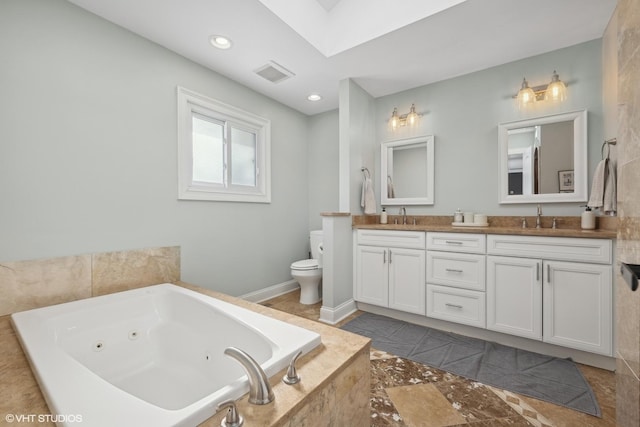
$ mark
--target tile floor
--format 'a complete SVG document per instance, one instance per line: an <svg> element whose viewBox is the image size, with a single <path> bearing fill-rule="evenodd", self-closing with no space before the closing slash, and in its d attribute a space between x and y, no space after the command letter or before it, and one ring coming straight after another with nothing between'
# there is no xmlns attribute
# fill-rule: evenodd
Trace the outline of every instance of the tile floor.
<svg viewBox="0 0 640 427"><path fill-rule="evenodd" d="M547 427L615 427L615 374L608 371L583 365L578 365L593 389L601 409L602 418L598 418L545 402L488 386L424 365L373 349L371 353L371 426L419 427L470 426L475 427L526 426ZM321 304L303 305L299 303L299 290L263 302L263 305L313 320L318 320ZM348 321L361 313L355 313L337 326Z"/></svg>

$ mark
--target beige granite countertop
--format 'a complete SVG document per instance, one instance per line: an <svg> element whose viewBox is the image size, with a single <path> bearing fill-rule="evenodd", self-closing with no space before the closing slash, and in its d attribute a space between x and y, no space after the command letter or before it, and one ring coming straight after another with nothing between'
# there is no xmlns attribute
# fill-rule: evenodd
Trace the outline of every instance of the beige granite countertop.
<svg viewBox="0 0 640 427"><path fill-rule="evenodd" d="M301 356L296 367L303 380L295 386L288 386L279 381L285 373L285 369L272 377L271 382L276 398L273 404L261 406L249 405L246 396L237 402L239 411L245 418L245 425L258 426L287 425L287 420L304 405L303 398L314 394L316 390L330 383L334 377L340 374L346 365L363 353L369 354L370 340L321 323L309 320L183 282L176 282L179 285L252 310L273 318L317 332L321 335L322 344L307 355ZM21 426L51 426L55 424L38 422L37 415L46 415L50 412L11 325L10 316L0 316L0 415L3 423L7 414L18 415L36 415L33 423L20 422ZM204 426L219 426L223 413L218 413L203 423ZM106 402L104 410L109 410Z"/></svg>
<svg viewBox="0 0 640 427"><path fill-rule="evenodd" d="M502 234L536 236L594 238L615 239L617 235L617 222L615 217L598 217L598 228L594 230L581 230L580 225L580 217L557 217L557 229L551 228L553 217L542 217L542 229L535 228L535 216L526 217L528 228L521 228L521 217L488 217L489 226L451 226L451 216L407 216L407 224L402 224L401 216L393 215L388 216L388 224L379 224L379 216L372 216L354 216L352 220L353 228L360 229L419 231L495 234ZM399 219L398 224L393 223L395 219ZM415 217L416 225L412 224Z"/></svg>

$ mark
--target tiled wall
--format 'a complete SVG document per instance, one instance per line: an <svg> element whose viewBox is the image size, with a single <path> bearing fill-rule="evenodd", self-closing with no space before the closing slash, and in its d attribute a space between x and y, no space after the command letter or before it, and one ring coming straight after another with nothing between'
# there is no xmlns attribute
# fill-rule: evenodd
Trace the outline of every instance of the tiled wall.
<svg viewBox="0 0 640 427"><path fill-rule="evenodd" d="M619 225L617 240L617 257L618 261L640 265L640 0L619 0L617 5L618 75L618 210ZM622 427L640 426L640 290L633 293L618 273L616 283L616 302L617 368L616 372L617 424Z"/></svg>
<svg viewBox="0 0 640 427"><path fill-rule="evenodd" d="M180 247L162 247L127 251L102 253L35 260L0 263L0 316L21 311L116 292L156 284L168 282L172 283L180 280Z"/></svg>

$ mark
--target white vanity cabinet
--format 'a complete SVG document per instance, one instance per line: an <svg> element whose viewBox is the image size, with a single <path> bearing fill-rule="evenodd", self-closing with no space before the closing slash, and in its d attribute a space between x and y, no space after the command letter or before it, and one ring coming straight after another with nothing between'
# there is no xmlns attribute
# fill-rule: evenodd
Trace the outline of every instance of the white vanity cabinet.
<svg viewBox="0 0 640 427"><path fill-rule="evenodd" d="M427 284L426 313L429 317L485 328L485 244L486 236L482 234L427 232L426 280Z"/></svg>
<svg viewBox="0 0 640 427"><path fill-rule="evenodd" d="M540 340L549 343L610 356L612 351L612 241L604 239L502 235L487 235L487 329Z"/></svg>
<svg viewBox="0 0 640 427"><path fill-rule="evenodd" d="M355 295L357 301L423 315L425 314L425 232L374 230L361 229L356 231L355 266Z"/></svg>

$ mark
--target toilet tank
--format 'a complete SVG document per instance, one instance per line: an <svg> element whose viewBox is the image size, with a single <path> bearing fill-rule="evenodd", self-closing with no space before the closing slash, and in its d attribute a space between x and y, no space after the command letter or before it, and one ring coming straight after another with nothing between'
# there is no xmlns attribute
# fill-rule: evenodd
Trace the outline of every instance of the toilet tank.
<svg viewBox="0 0 640 427"><path fill-rule="evenodd" d="M315 230L310 232L310 246L312 259L318 260L319 267L323 266L322 265L322 254L319 248L322 243L323 234L322 230Z"/></svg>

